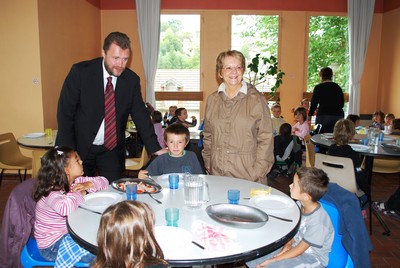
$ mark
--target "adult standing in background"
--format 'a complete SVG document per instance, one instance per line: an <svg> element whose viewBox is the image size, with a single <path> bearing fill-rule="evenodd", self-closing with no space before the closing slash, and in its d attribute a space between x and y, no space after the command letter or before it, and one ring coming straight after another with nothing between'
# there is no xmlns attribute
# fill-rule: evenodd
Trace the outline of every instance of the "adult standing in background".
<svg viewBox="0 0 400 268"><path fill-rule="evenodd" d="M149 153L162 153L150 118L150 114L143 101L140 86L140 78L126 66L131 53L130 40L126 34L118 32L112 32L105 38L102 53L102 57L74 64L64 82L59 99L57 112L58 130L56 141L56 145L69 146L77 150L83 161L85 176L92 176L96 173L107 178L110 182L120 178L125 168L125 132L128 115L130 114Z"/></svg>
<svg viewBox="0 0 400 268"><path fill-rule="evenodd" d="M310 119L317 109L316 120L315 124L321 124L322 126L320 133L333 133L333 129L336 122L340 119L344 118L344 113L343 109L344 105L344 95L342 90L340 86L334 82L332 80L333 73L332 69L328 67L324 67L319 72L321 83L315 86L313 92L311 102L311 106L308 115Z"/></svg>
<svg viewBox="0 0 400 268"><path fill-rule="evenodd" d="M222 81L217 91L208 96L205 112L203 138L204 149L202 153L206 169L213 175L229 176L259 182L265 182L266 175L270 170L274 162L273 149L273 138L271 118L266 99L254 86L242 80L246 65L244 55L238 51L233 50L219 53L216 62L216 70L218 78Z"/></svg>

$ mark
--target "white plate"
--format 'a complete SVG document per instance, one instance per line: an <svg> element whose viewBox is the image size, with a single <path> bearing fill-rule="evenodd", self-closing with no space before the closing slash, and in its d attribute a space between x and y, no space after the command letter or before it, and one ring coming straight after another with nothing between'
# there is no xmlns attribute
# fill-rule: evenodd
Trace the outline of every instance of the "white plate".
<svg viewBox="0 0 400 268"><path fill-rule="evenodd" d="M169 175L172 174L178 174L179 176L179 183L180 187L182 185L183 187L184 175L186 174L182 173L170 173L168 174L164 174L157 177L157 181L158 181L160 185L166 188L169 188Z"/></svg>
<svg viewBox="0 0 400 268"><path fill-rule="evenodd" d="M323 133L322 136L324 136L324 137L329 139L332 138L333 138L333 133Z"/></svg>
<svg viewBox="0 0 400 268"><path fill-rule="evenodd" d="M91 193L87 195L84 196L85 201L81 206L89 209L100 210L105 209L111 205L112 205L122 200L122 195L118 193L110 192L97 192L95 193Z"/></svg>
<svg viewBox="0 0 400 268"><path fill-rule="evenodd" d="M45 133L41 132L38 132L34 133L29 133L25 135L24 134L24 138L36 138L41 137L45 135Z"/></svg>
<svg viewBox="0 0 400 268"><path fill-rule="evenodd" d="M284 196L278 195L267 195L263 196L257 196L250 199L250 204L251 204L260 208L268 210L281 210L293 207L294 206L294 202L289 198Z"/></svg>
<svg viewBox="0 0 400 268"><path fill-rule="evenodd" d="M153 229L155 229L155 235L156 239L160 246L166 258L174 258L174 255L178 256L184 251L190 248L192 239L192 234L188 231L182 228L177 227L165 226L157 226Z"/></svg>
<svg viewBox="0 0 400 268"><path fill-rule="evenodd" d="M369 149L369 146L360 144L349 144L352 148L353 150L358 151L369 151L370 147Z"/></svg>

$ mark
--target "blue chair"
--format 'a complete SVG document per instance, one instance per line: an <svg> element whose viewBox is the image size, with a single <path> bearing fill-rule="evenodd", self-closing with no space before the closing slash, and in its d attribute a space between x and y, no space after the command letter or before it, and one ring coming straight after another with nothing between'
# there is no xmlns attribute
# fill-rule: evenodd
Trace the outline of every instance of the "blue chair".
<svg viewBox="0 0 400 268"><path fill-rule="evenodd" d="M30 237L27 242L22 251L20 257L20 259L22 266L26 268L29 267L29 268L39 266L51 267L55 265L55 263L50 261L45 260L40 254L37 245L36 241L34 238ZM85 263L79 262L75 264L75 267L90 267L90 263Z"/></svg>
<svg viewBox="0 0 400 268"><path fill-rule="evenodd" d="M332 245L332 250L329 255L329 262L327 268L354 268L353 262L350 256L342 244L342 236L340 233L339 235L340 216L339 212L335 206L331 203L322 199L321 198L320 202L323 207L326 211L330 217L335 232L334 239Z"/></svg>

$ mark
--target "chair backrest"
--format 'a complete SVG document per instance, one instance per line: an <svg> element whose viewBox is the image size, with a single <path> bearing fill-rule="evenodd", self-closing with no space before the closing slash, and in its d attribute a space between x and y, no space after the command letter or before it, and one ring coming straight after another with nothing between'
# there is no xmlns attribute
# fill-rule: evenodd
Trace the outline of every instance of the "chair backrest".
<svg viewBox="0 0 400 268"><path fill-rule="evenodd" d="M340 268L347 267L345 268L355 267L350 256L343 246L342 241L342 236L339 232L340 228L340 216L339 212L335 206L329 202L322 199L321 198L320 202L323 207L328 214L331 220L335 232L333 241L331 251L329 255L329 259L328 268Z"/></svg>
<svg viewBox="0 0 400 268"><path fill-rule="evenodd" d="M128 170L139 170L144 167L148 163L150 159L146 149L144 145L142 151L140 158L127 158L125 162L125 169ZM130 164L130 160L131 161L135 162L135 164Z"/></svg>
<svg viewBox="0 0 400 268"><path fill-rule="evenodd" d="M16 163L20 162L21 157L25 158L22 154L14 136L13 133L2 133L4 134L0 134L0 168L7 168L6 166L2 167L2 164L11 166L15 166Z"/></svg>
<svg viewBox="0 0 400 268"><path fill-rule="evenodd" d="M324 170L327 174L331 182L337 183L339 185L349 191L356 194L358 193L354 168L352 159L344 157L340 157L318 153L315 156L315 167Z"/></svg>
<svg viewBox="0 0 400 268"><path fill-rule="evenodd" d="M311 135L306 135L303 139L305 144L306 150L306 167L314 167L315 163L315 154L316 154L315 150L315 146L312 142L311 139Z"/></svg>
<svg viewBox="0 0 400 268"><path fill-rule="evenodd" d="M32 153L32 160L33 158L32 165L32 178L37 178L37 175L39 170L41 166L41 159L43 156L47 151L45 150L33 150Z"/></svg>

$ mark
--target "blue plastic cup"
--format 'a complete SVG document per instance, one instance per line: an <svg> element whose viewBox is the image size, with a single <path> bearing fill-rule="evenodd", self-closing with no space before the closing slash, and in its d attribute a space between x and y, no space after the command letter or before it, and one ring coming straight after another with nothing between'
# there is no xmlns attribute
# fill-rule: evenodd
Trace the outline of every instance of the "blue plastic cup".
<svg viewBox="0 0 400 268"><path fill-rule="evenodd" d="M166 225L169 226L178 227L179 213L179 209L177 208L167 208L166 210L165 208L165 213Z"/></svg>
<svg viewBox="0 0 400 268"><path fill-rule="evenodd" d="M126 184L125 187L126 194L127 200L136 200L137 198L137 184Z"/></svg>
<svg viewBox="0 0 400 268"><path fill-rule="evenodd" d="M369 139L367 138L362 138L361 141L363 145L368 145L369 143Z"/></svg>
<svg viewBox="0 0 400 268"><path fill-rule="evenodd" d="M179 175L177 174L171 174L168 176L169 180L169 185L170 189L178 189L179 187Z"/></svg>
<svg viewBox="0 0 400 268"><path fill-rule="evenodd" d="M384 139L384 133L382 132L380 133L379 134L379 141L383 141Z"/></svg>
<svg viewBox="0 0 400 268"><path fill-rule="evenodd" d="M240 195L240 191L236 189L232 189L228 190L228 200L230 204L239 204Z"/></svg>

